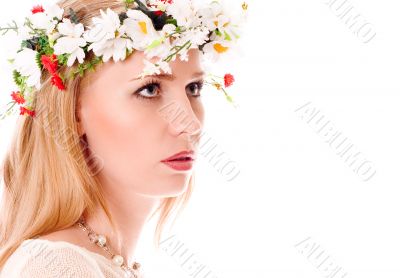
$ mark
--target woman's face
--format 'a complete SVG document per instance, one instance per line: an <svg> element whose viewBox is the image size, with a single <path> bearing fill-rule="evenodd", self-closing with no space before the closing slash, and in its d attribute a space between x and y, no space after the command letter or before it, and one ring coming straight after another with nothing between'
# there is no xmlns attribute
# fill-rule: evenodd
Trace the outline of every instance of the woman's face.
<svg viewBox="0 0 400 278"><path fill-rule="evenodd" d="M102 160L102 166L98 174L104 185L113 191L116 187L124 192L132 192L150 196L169 197L179 195L185 191L192 173L192 169L183 171L173 169L161 161L179 152L186 150L193 150L196 154L198 142L203 124L204 112L201 97L195 97L201 94L201 83L203 79L199 50L193 48L189 53L189 61L182 61L178 58L170 63L172 74L135 79L142 71L144 67L143 60L144 56L143 52L137 52L131 55L124 61L115 63L111 61L101 65L96 70L85 82L80 95L79 118L79 127L81 134L86 134L89 152Z"/></svg>

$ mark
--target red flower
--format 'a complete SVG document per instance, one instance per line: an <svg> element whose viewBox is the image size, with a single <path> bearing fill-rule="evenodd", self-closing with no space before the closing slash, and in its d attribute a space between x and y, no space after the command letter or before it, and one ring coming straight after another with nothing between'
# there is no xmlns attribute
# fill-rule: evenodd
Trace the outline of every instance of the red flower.
<svg viewBox="0 0 400 278"><path fill-rule="evenodd" d="M58 65L57 56L53 54L54 55L49 56L43 55L41 57L41 63L43 64L44 68L46 68L52 75L56 74L57 69Z"/></svg>
<svg viewBox="0 0 400 278"><path fill-rule="evenodd" d="M61 90L65 90L66 88L57 72L58 64L57 56L54 54L50 55L52 56L42 55L41 58L41 62L45 69L47 69L52 76L51 79L51 83L56 86Z"/></svg>
<svg viewBox="0 0 400 278"><path fill-rule="evenodd" d="M159 11L154 11L154 14L157 16L161 16L165 13L162 11L161 11L157 10Z"/></svg>
<svg viewBox="0 0 400 278"><path fill-rule="evenodd" d="M32 117L36 116L35 115L35 111L34 111L22 106L20 106L20 115L23 115L27 114Z"/></svg>
<svg viewBox="0 0 400 278"><path fill-rule="evenodd" d="M41 13L45 12L44 11L44 9L41 5L38 5L34 6L31 10L32 14Z"/></svg>
<svg viewBox="0 0 400 278"><path fill-rule="evenodd" d="M225 74L224 79L224 83L225 87L228 87L232 85L235 80L234 76L231 74Z"/></svg>
<svg viewBox="0 0 400 278"><path fill-rule="evenodd" d="M58 74L54 74L51 79L51 83L57 87L61 90L65 90L66 89L65 85L64 85L62 80Z"/></svg>
<svg viewBox="0 0 400 278"><path fill-rule="evenodd" d="M25 100L22 94L18 91L19 92L12 92L11 96L13 100L14 101L19 104L23 104L25 101Z"/></svg>

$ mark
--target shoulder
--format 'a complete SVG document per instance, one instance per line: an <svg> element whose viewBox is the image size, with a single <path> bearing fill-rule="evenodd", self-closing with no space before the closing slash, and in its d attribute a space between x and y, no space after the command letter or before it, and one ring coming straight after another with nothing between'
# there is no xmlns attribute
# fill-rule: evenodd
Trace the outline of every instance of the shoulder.
<svg viewBox="0 0 400 278"><path fill-rule="evenodd" d="M43 239L29 239L22 242L15 252L10 257L4 266L0 277L4 277L11 278L15 277L46 278L55 277L59 278L66 277L87 277L91 278L104 277L94 258L93 258L81 248L70 243L61 241L51 241Z"/></svg>

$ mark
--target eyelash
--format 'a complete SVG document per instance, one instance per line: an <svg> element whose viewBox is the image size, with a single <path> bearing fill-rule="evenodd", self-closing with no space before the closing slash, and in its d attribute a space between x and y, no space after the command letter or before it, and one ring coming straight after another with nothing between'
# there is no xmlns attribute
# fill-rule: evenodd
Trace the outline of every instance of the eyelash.
<svg viewBox="0 0 400 278"><path fill-rule="evenodd" d="M159 96L153 97L146 97L141 95L140 92L145 89L148 89L150 86L155 85L160 91L161 89L161 84L158 80L154 79L151 79L148 81L140 88L134 93L135 97L139 98L140 99L147 100L151 101L151 100L159 98ZM199 92L201 91L204 85L205 82L206 81L203 80L199 81L193 82L187 85L188 86L193 85L191 84L196 84L198 87ZM201 94L197 95L195 95L191 97L197 98L201 96Z"/></svg>

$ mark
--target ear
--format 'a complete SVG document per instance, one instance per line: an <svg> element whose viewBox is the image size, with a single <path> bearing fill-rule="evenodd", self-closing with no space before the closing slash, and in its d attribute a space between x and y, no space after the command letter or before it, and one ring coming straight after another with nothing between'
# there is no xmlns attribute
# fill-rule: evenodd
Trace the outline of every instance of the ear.
<svg viewBox="0 0 400 278"><path fill-rule="evenodd" d="M77 124L77 128L79 137L81 137L85 134L81 121L78 121Z"/></svg>
<svg viewBox="0 0 400 278"><path fill-rule="evenodd" d="M75 112L76 118L77 129L79 137L82 137L85 133L83 126L83 124L81 120L80 107L80 103L79 105L78 103L77 108Z"/></svg>

